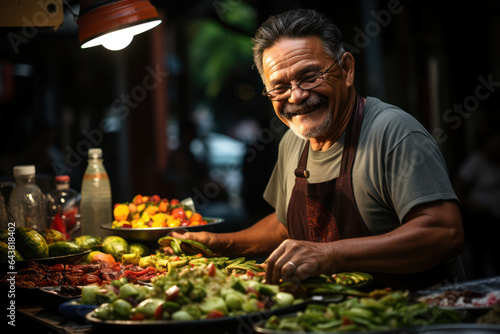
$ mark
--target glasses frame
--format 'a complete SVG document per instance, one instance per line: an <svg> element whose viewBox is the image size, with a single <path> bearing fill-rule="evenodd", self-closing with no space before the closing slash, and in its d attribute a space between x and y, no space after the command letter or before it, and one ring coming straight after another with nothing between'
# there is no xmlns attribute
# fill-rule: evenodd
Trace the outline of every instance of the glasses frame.
<svg viewBox="0 0 500 334"><path fill-rule="evenodd" d="M319 86L324 82L324 75L328 73L332 68L335 64L339 62L339 58L336 61L325 70L320 72L309 75L296 82L298 83L283 86L267 91L267 87L264 87L262 94L263 96L267 96L271 101L281 101L286 99L290 97L293 90L293 86L297 86L303 90L308 91L318 87ZM302 83L306 80L313 78L314 77L321 77L321 82L319 82L316 86L306 89L302 88L301 83ZM270 93L279 89L281 89L285 88L288 87L288 89L282 94L286 94L290 91L290 95L280 99L271 98Z"/></svg>

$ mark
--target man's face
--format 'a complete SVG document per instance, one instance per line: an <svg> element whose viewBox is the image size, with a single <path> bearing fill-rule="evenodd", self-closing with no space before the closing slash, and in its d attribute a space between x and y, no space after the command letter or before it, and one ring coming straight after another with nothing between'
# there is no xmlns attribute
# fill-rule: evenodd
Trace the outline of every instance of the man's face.
<svg viewBox="0 0 500 334"><path fill-rule="evenodd" d="M335 123L341 117L347 96L348 91L342 70L337 62L325 76L324 82L319 86L309 91L305 91L295 85L289 98L281 101L272 101L277 116L301 138L327 138L332 135L336 135ZM313 36L297 39L291 39L285 38L280 40L274 45L263 52L263 65L265 84L268 90L284 85L294 84L306 76L323 71L335 62L325 51L320 38Z"/></svg>

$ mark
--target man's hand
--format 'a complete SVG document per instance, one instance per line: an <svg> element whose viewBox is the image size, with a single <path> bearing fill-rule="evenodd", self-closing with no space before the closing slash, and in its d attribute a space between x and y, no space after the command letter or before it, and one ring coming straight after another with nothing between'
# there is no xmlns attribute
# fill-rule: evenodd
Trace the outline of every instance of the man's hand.
<svg viewBox="0 0 500 334"><path fill-rule="evenodd" d="M335 257L333 248L330 243L320 243L308 241L303 241L287 239L271 254L267 260L266 278L266 282L274 284L279 283L281 279L284 281L296 280L301 281L309 277L317 276L322 273L326 274L331 272L335 262Z"/></svg>
<svg viewBox="0 0 500 334"><path fill-rule="evenodd" d="M276 217L274 212L247 229L241 231L229 233L193 232L188 232L182 233L176 232L172 232L171 237L188 239L199 242L214 252L216 256L267 256L284 240L288 237L287 229ZM172 254L172 251L168 246L165 251Z"/></svg>
<svg viewBox="0 0 500 334"><path fill-rule="evenodd" d="M215 253L217 253L217 244L216 240L217 238L216 234L208 232L203 231L199 232L185 232L185 233L173 231L170 236L181 239L187 239L192 240L198 242L202 244L211 250ZM164 247L164 251L169 254L173 254L173 250L169 246Z"/></svg>

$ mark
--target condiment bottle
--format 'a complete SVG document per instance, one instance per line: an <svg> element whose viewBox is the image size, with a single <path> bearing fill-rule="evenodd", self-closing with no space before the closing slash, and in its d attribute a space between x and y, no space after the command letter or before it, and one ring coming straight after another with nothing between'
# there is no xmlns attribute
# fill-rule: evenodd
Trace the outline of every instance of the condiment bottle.
<svg viewBox="0 0 500 334"><path fill-rule="evenodd" d="M80 193L70 187L70 177L67 175L60 175L55 177L55 188L47 194L47 209L50 227L64 233L68 239L76 237L80 229L80 221L81 217L80 210L80 203L81 197Z"/></svg>
<svg viewBox="0 0 500 334"><path fill-rule="evenodd" d="M9 197L9 209L15 221L17 227L25 227L37 230L40 230L48 228L46 209L46 203L45 196L36 183L36 171L34 165L24 165L22 166L16 166L13 168L13 172L16 184Z"/></svg>
<svg viewBox="0 0 500 334"><path fill-rule="evenodd" d="M102 149L98 148L93 148L88 150L88 165L85 172L82 183L81 196L81 218L82 234L87 235L104 235L103 231L99 226L112 223L112 207L111 188L109 178L103 163Z"/></svg>

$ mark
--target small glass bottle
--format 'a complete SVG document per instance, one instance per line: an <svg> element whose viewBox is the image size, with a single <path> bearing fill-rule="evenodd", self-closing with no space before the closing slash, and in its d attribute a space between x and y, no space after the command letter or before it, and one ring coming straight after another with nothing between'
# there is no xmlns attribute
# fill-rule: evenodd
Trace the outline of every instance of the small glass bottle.
<svg viewBox="0 0 500 334"><path fill-rule="evenodd" d="M109 178L103 163L102 152L101 148L94 148L88 150L88 165L85 172L82 183L81 196L81 222L82 234L87 235L104 235L103 231L99 226L112 223L112 205L111 190Z"/></svg>
<svg viewBox="0 0 500 334"><path fill-rule="evenodd" d="M75 190L70 187L70 177L66 175L55 176L55 188L47 194L47 209L50 227L66 234L67 238L73 238L79 233L81 216L80 213L80 205L81 195ZM63 225L58 227L58 220Z"/></svg>
<svg viewBox="0 0 500 334"><path fill-rule="evenodd" d="M16 184L9 197L9 209L15 220L16 227L25 227L37 230L40 230L48 228L46 211L46 203L45 196L36 183L36 171L34 165L26 165L22 166L15 166L13 172Z"/></svg>

